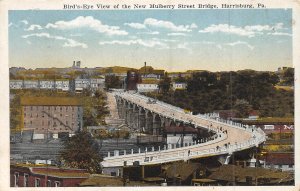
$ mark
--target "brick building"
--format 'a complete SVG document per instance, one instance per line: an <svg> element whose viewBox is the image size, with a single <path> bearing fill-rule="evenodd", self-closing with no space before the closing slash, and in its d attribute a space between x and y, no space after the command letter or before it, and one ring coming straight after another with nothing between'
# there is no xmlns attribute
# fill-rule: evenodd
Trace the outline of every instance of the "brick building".
<svg viewBox="0 0 300 191"><path fill-rule="evenodd" d="M21 97L22 115L22 122L23 130L33 130L35 134L46 134L51 133L55 135L59 133L66 132L72 134L81 129L83 124L82 120L83 116L83 110L81 104L78 99L74 98L66 97Z"/></svg>
<svg viewBox="0 0 300 191"><path fill-rule="evenodd" d="M16 165L10 165L10 186L13 187L72 187L79 186L80 183L85 180L89 177L89 173L84 169L78 169L60 168L49 166L38 166L30 164L20 164Z"/></svg>

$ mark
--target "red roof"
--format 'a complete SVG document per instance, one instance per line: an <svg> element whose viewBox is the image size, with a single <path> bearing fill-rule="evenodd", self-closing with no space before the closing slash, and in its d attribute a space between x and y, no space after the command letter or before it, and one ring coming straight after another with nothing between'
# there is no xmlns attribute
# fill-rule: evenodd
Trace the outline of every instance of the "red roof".
<svg viewBox="0 0 300 191"><path fill-rule="evenodd" d="M281 165L294 165L294 153L268 153L266 156L265 161L266 159L266 164Z"/></svg>

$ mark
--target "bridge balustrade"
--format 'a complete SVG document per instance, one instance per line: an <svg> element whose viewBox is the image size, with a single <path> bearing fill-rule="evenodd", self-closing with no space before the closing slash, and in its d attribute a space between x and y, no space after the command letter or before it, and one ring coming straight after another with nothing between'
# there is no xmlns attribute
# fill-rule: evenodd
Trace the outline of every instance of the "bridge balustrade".
<svg viewBox="0 0 300 191"><path fill-rule="evenodd" d="M193 118L204 120L209 122L213 122L214 124L225 125L224 129L229 127L236 128L252 134L252 138L243 142L237 142L234 144L225 146L223 145L218 146L218 148L212 148L203 150L202 147L208 145L224 141L228 136L226 130L226 134L221 130L214 127L204 127L218 133L212 136L210 141L204 142L202 138L199 143L191 143L183 145L183 147L175 148L171 149L169 144L168 147L164 146L163 150L160 149L157 151L152 147L151 151L148 152L146 148L143 154L139 148L139 153L134 153L133 149L129 155L124 151L124 155L120 156L111 156L108 152L108 157L104 158L103 165L106 166L122 166L123 162L126 161L128 165L135 161L140 161L140 164L152 164L162 163L180 160L187 160L192 158L196 158L204 156L220 155L221 154L231 153L253 147L265 141L265 134L261 129L243 125L239 123L236 123L230 120L224 120L219 118L213 119L208 116L204 115L196 115L187 114L181 109L159 101L155 103L177 112L181 114L180 119L176 118L178 120L195 125L195 128L199 126ZM146 100L150 99L144 96L136 94L133 95L121 93L115 95L117 95L133 103L137 104L141 100L137 100L137 97ZM172 116L167 112L159 114L167 117L172 118ZM150 110L154 108L153 112L155 112L155 107L146 109ZM146 157L148 157L146 161Z"/></svg>

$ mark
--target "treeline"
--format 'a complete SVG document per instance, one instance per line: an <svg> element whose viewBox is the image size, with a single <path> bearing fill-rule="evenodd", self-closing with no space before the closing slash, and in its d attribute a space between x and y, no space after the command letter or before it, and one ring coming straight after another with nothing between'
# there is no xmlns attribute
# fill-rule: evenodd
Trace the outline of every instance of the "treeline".
<svg viewBox="0 0 300 191"><path fill-rule="evenodd" d="M204 71L205 72L194 73L191 77L176 79L179 81L187 83L187 90L166 91L164 90L157 93L148 93L147 95L177 106L190 110L196 113L210 113L216 110L236 110L239 117L248 117L248 115L251 111L255 110L259 111L260 116L265 117L290 117L294 115L294 92L278 89L277 90L274 86L279 83L279 77L275 73L265 72L259 72L251 70L242 70L244 71L215 73ZM169 82L166 77L165 83Z"/></svg>

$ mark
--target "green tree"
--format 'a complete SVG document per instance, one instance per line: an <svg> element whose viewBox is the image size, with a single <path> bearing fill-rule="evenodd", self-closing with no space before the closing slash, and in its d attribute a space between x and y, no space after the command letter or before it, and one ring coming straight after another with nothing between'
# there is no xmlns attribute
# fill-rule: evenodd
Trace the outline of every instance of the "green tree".
<svg viewBox="0 0 300 191"><path fill-rule="evenodd" d="M120 88L122 87L122 83L118 76L112 75L109 75L105 76L105 83L106 89L115 88Z"/></svg>
<svg viewBox="0 0 300 191"><path fill-rule="evenodd" d="M235 103L235 104L233 108L238 111L238 117L247 117L249 113L252 110L252 106L245 100L237 100Z"/></svg>
<svg viewBox="0 0 300 191"><path fill-rule="evenodd" d="M290 85L293 86L294 84L294 68L287 68L284 72L283 76L284 80L284 82L286 85Z"/></svg>
<svg viewBox="0 0 300 191"><path fill-rule="evenodd" d="M64 163L64 165L73 168L87 169L90 173L101 173L101 167L100 163L102 159L99 153L99 146L97 142L93 139L90 133L84 132L82 131L75 134L75 135L68 139L64 141L64 148L62 152L60 154L61 159Z"/></svg>
<svg viewBox="0 0 300 191"><path fill-rule="evenodd" d="M170 90L171 84L171 78L169 77L168 76L167 72L166 72L163 78L160 80L158 85L160 90L162 93L166 93Z"/></svg>

